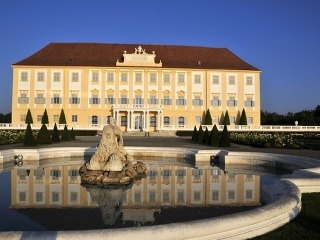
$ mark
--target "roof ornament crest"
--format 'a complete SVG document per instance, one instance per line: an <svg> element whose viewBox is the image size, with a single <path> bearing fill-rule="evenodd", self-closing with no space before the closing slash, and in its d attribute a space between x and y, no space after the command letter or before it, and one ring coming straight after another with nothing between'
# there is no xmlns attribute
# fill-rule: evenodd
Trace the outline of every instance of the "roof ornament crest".
<svg viewBox="0 0 320 240"><path fill-rule="evenodd" d="M137 47L139 48L135 48L135 53L133 54L146 54L145 49L144 49L140 46Z"/></svg>

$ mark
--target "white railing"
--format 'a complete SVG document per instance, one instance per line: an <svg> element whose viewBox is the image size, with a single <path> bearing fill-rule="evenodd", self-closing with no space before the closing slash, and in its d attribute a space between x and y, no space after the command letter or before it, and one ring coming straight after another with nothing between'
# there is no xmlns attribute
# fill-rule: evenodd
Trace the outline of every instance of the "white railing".
<svg viewBox="0 0 320 240"><path fill-rule="evenodd" d="M320 132L320 126L289 126L267 125L228 125L227 127L229 131L234 132ZM102 130L105 124L67 124L69 130L73 127L74 130L98 130L96 131ZM189 130L193 130L195 125L163 125L157 130L162 131L170 131ZM25 130L27 125L25 124L0 123L0 130ZM36 130L41 128L41 123L33 124L32 123L31 128ZM207 127L210 132L214 125L202 125L203 131ZM56 125L60 131L64 128L64 124ZM47 124L47 129L53 129L54 124ZM222 131L224 127L223 125L217 125L218 130ZM197 125L197 129L199 129L199 125Z"/></svg>

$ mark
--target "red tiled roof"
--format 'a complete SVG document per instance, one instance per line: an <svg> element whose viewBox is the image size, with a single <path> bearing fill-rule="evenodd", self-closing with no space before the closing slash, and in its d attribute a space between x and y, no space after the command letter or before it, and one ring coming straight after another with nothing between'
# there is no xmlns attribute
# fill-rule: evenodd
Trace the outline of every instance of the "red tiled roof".
<svg viewBox="0 0 320 240"><path fill-rule="evenodd" d="M128 53L133 53L135 49L140 45L145 49L146 53L151 53L155 51L157 64L161 59L163 68L183 68L206 69L219 69L242 70L249 70L260 71L259 69L245 62L226 48L217 48L190 46L166 45L134 44L117 44L95 43L51 43L46 46L37 52L23 60L12 65L43 66L81 66L104 67L115 67L117 59L121 62L125 50ZM198 64L199 60L202 64Z"/></svg>

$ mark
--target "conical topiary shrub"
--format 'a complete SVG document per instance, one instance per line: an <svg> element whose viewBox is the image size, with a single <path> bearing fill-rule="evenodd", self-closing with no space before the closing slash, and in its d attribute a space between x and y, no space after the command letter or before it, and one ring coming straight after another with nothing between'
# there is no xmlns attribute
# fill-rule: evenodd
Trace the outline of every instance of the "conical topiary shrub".
<svg viewBox="0 0 320 240"><path fill-rule="evenodd" d="M201 125L200 125L197 137L197 142L203 143L202 142L204 136L204 132Z"/></svg>
<svg viewBox="0 0 320 240"><path fill-rule="evenodd" d="M52 133L52 142L60 142L60 140L59 131L58 131L56 123L55 123Z"/></svg>
<svg viewBox="0 0 320 240"><path fill-rule="evenodd" d="M45 124L42 124L42 126L40 130L37 135L37 144L51 144L52 142L52 140L49 132Z"/></svg>
<svg viewBox="0 0 320 240"><path fill-rule="evenodd" d="M65 114L63 109L61 109L61 112L59 118L59 124L67 124Z"/></svg>
<svg viewBox="0 0 320 240"><path fill-rule="evenodd" d="M239 125L247 125L247 119L245 109L243 109L242 112L239 122Z"/></svg>
<svg viewBox="0 0 320 240"><path fill-rule="evenodd" d="M207 126L205 132L204 130L204 134L203 138L202 143L207 144L208 144L209 136L209 132Z"/></svg>
<svg viewBox="0 0 320 240"><path fill-rule="evenodd" d="M212 129L210 136L210 145L216 147L218 147L220 143L220 132L219 132L217 127L215 124L214 127Z"/></svg>
<svg viewBox="0 0 320 240"><path fill-rule="evenodd" d="M230 147L231 145L230 139L230 135L229 133L226 125L224 125L224 128L221 134L220 142L219 147Z"/></svg>
<svg viewBox="0 0 320 240"><path fill-rule="evenodd" d="M43 114L42 117L41 124L49 124L48 114L47 113L46 109L45 109Z"/></svg>
<svg viewBox="0 0 320 240"><path fill-rule="evenodd" d="M73 131L73 126L69 134L69 139L71 140L75 140L76 139L74 129Z"/></svg>
<svg viewBox="0 0 320 240"><path fill-rule="evenodd" d="M30 109L28 109L25 122L27 124L33 124L33 120L32 115Z"/></svg>
<svg viewBox="0 0 320 240"><path fill-rule="evenodd" d="M207 109L205 117L204 125L212 125L212 119L211 114L209 110L210 109Z"/></svg>
<svg viewBox="0 0 320 240"><path fill-rule="evenodd" d="M65 126L61 136L61 140L64 141L69 141L70 140L69 137L69 132L66 125Z"/></svg>
<svg viewBox="0 0 320 240"><path fill-rule="evenodd" d="M226 113L224 117L223 124L224 125L230 125L230 118L228 112L228 110L226 110Z"/></svg>
<svg viewBox="0 0 320 240"><path fill-rule="evenodd" d="M194 128L192 136L192 141L196 141L197 140L198 130L197 132L197 128L195 125Z"/></svg>
<svg viewBox="0 0 320 240"><path fill-rule="evenodd" d="M36 142L33 135L30 123L28 123L25 133L23 145L26 146L35 146L36 144Z"/></svg>

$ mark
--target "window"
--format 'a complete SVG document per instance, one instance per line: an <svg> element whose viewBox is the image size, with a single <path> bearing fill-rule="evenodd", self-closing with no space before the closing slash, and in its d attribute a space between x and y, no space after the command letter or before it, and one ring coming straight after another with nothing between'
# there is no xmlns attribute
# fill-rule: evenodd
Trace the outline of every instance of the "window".
<svg viewBox="0 0 320 240"><path fill-rule="evenodd" d="M53 94L52 102L50 103L55 104L61 104L62 103L62 99L60 98L60 94L54 93L56 94Z"/></svg>
<svg viewBox="0 0 320 240"><path fill-rule="evenodd" d="M20 115L20 120L21 122L25 122L26 120L26 115Z"/></svg>
<svg viewBox="0 0 320 240"><path fill-rule="evenodd" d="M214 190L213 192L212 190L212 201L219 201L219 191L218 190Z"/></svg>
<svg viewBox="0 0 320 240"><path fill-rule="evenodd" d="M34 174L36 182L42 182L44 174L44 170L34 170Z"/></svg>
<svg viewBox="0 0 320 240"><path fill-rule="evenodd" d="M156 127L156 117L155 116L151 116L150 119L150 127Z"/></svg>
<svg viewBox="0 0 320 240"><path fill-rule="evenodd" d="M235 124L236 122L236 118L234 117L230 117L230 123Z"/></svg>
<svg viewBox="0 0 320 240"><path fill-rule="evenodd" d="M253 124L253 117L247 117L247 124Z"/></svg>
<svg viewBox="0 0 320 240"><path fill-rule="evenodd" d="M52 202L59 202L59 192L52 192Z"/></svg>
<svg viewBox="0 0 320 240"><path fill-rule="evenodd" d="M37 81L39 82L43 82L44 80L44 72L38 72L37 75Z"/></svg>
<svg viewBox="0 0 320 240"><path fill-rule="evenodd" d="M156 193L154 192L150 192L149 195L149 201L156 201Z"/></svg>
<svg viewBox="0 0 320 240"><path fill-rule="evenodd" d="M22 93L21 91L20 96L18 99L18 103L21 104L28 104L29 102L29 98L27 97L27 93L23 92Z"/></svg>
<svg viewBox="0 0 320 240"><path fill-rule="evenodd" d="M128 99L126 95L121 95L120 103L123 104L128 104Z"/></svg>
<svg viewBox="0 0 320 240"><path fill-rule="evenodd" d="M185 175L186 177L186 170L184 169L179 169L177 170L176 171L176 176L179 178L184 178Z"/></svg>
<svg viewBox="0 0 320 240"><path fill-rule="evenodd" d="M141 95L136 95L134 100L134 104L137 106L141 106L142 103L143 105L143 101Z"/></svg>
<svg viewBox="0 0 320 240"><path fill-rule="evenodd" d="M253 85L253 77L251 76L247 76L246 79L246 85Z"/></svg>
<svg viewBox="0 0 320 240"><path fill-rule="evenodd" d="M170 81L170 74L168 73L164 73L163 78L163 82L165 83L169 83Z"/></svg>
<svg viewBox="0 0 320 240"><path fill-rule="evenodd" d="M172 103L172 99L171 101L170 96L164 96L163 103L163 105L171 105Z"/></svg>
<svg viewBox="0 0 320 240"><path fill-rule="evenodd" d="M77 202L78 200L78 193L76 192L71 192L70 195L70 202Z"/></svg>
<svg viewBox="0 0 320 240"><path fill-rule="evenodd" d="M107 77L107 81L110 82L114 82L114 73L112 73L108 72Z"/></svg>
<svg viewBox="0 0 320 240"><path fill-rule="evenodd" d="M201 116L195 116L195 123L197 124L201 124Z"/></svg>
<svg viewBox="0 0 320 240"><path fill-rule="evenodd" d="M43 202L43 192L36 192L36 202Z"/></svg>
<svg viewBox="0 0 320 240"><path fill-rule="evenodd" d="M213 123L218 125L219 123L219 117L214 116L212 117Z"/></svg>
<svg viewBox="0 0 320 240"><path fill-rule="evenodd" d="M19 192L19 201L22 202L26 202L26 192Z"/></svg>
<svg viewBox="0 0 320 240"><path fill-rule="evenodd" d="M192 172L192 174L195 179L199 179L202 174L202 171L199 169L193 169Z"/></svg>
<svg viewBox="0 0 320 240"><path fill-rule="evenodd" d="M100 104L100 99L98 95L99 94L92 94L92 98L90 100L90 104Z"/></svg>
<svg viewBox="0 0 320 240"><path fill-rule="evenodd" d="M37 115L37 122L41 122L42 120L42 115Z"/></svg>
<svg viewBox="0 0 320 240"><path fill-rule="evenodd" d="M219 97L220 96L213 96L213 98L211 102L211 105L214 106L221 106L221 101Z"/></svg>
<svg viewBox="0 0 320 240"><path fill-rule="evenodd" d="M59 117L61 116L57 115L52 116L54 117L54 122L57 123L59 122Z"/></svg>
<svg viewBox="0 0 320 240"><path fill-rule="evenodd" d="M121 116L121 126L127 126L127 116Z"/></svg>
<svg viewBox="0 0 320 240"><path fill-rule="evenodd" d="M61 176L61 174L60 170L52 170L51 173L53 182L54 181L58 181L60 176Z"/></svg>
<svg viewBox="0 0 320 240"><path fill-rule="evenodd" d="M184 96L179 96L177 100L177 105L186 105L186 99L185 101Z"/></svg>
<svg viewBox="0 0 320 240"><path fill-rule="evenodd" d="M163 192L162 197L162 201L165 202L169 202L170 200L170 196L169 192L165 191L167 192Z"/></svg>
<svg viewBox="0 0 320 240"><path fill-rule="evenodd" d="M248 199L252 199L253 198L253 194L252 190L246 190L245 195L246 197L244 198Z"/></svg>
<svg viewBox="0 0 320 240"><path fill-rule="evenodd" d="M60 72L54 72L53 75L53 81L56 82L60 82Z"/></svg>
<svg viewBox="0 0 320 240"><path fill-rule="evenodd" d="M195 99L193 99L193 106L202 106L203 105L203 101L201 100L201 96L195 96Z"/></svg>
<svg viewBox="0 0 320 240"><path fill-rule="evenodd" d="M194 77L194 83L196 84L200 84L201 82L201 75L199 74L195 74Z"/></svg>
<svg viewBox="0 0 320 240"><path fill-rule="evenodd" d="M108 94L107 97L107 102L105 103L110 104L114 104L114 99L112 94Z"/></svg>
<svg viewBox="0 0 320 240"><path fill-rule="evenodd" d="M37 93L35 100L35 104L44 104L45 102L44 93Z"/></svg>
<svg viewBox="0 0 320 240"><path fill-rule="evenodd" d="M181 73L179 73L178 76L178 83L184 83L185 81L185 74Z"/></svg>
<svg viewBox="0 0 320 240"><path fill-rule="evenodd" d="M142 82L142 73L136 73L135 76L135 82L138 83Z"/></svg>
<svg viewBox="0 0 320 240"><path fill-rule="evenodd" d="M155 95L152 95L151 97L150 95L149 104L157 104L158 102L158 100Z"/></svg>
<svg viewBox="0 0 320 240"><path fill-rule="evenodd" d="M185 125L185 118L183 117L179 117L178 120L178 125L181 126Z"/></svg>
<svg viewBox="0 0 320 240"><path fill-rule="evenodd" d="M228 200L235 200L235 191L233 190L229 190L228 193Z"/></svg>
<svg viewBox="0 0 320 240"><path fill-rule="evenodd" d="M194 191L193 198L194 201L200 201L201 199L201 192L199 191Z"/></svg>
<svg viewBox="0 0 320 240"><path fill-rule="evenodd" d="M98 124L98 117L96 116L92 116L91 120L91 124Z"/></svg>
<svg viewBox="0 0 320 240"><path fill-rule="evenodd" d="M162 123L166 126L170 125L170 117L164 117L164 122Z"/></svg>
<svg viewBox="0 0 320 240"><path fill-rule="evenodd" d="M228 80L229 84L230 85L235 85L236 84L235 81L235 76L231 75L233 76L229 76L228 78L229 82Z"/></svg>
<svg viewBox="0 0 320 240"><path fill-rule="evenodd" d="M228 101L227 102L227 106L232 107L237 106L237 101L236 101L234 96L230 96Z"/></svg>
<svg viewBox="0 0 320 240"><path fill-rule="evenodd" d="M92 75L92 81L94 82L98 82L99 80L99 72L93 72Z"/></svg>
<svg viewBox="0 0 320 240"><path fill-rule="evenodd" d="M71 81L74 82L78 82L79 80L79 73L77 72L73 72L72 74Z"/></svg>
<svg viewBox="0 0 320 240"><path fill-rule="evenodd" d="M28 81L28 72L21 72L21 79L19 80L24 81Z"/></svg>
<svg viewBox="0 0 320 240"><path fill-rule="evenodd" d="M121 82L127 82L128 78L128 77L127 73L121 73Z"/></svg>
<svg viewBox="0 0 320 240"><path fill-rule="evenodd" d="M169 178L171 174L171 170L163 170L163 178L169 179L167 178Z"/></svg>
<svg viewBox="0 0 320 240"><path fill-rule="evenodd" d="M71 117L72 122L77 122L77 118L78 120L77 115L72 115L72 119Z"/></svg>
<svg viewBox="0 0 320 240"><path fill-rule="evenodd" d="M215 84L219 84L219 75L213 75L212 78L212 83Z"/></svg>
<svg viewBox="0 0 320 240"><path fill-rule="evenodd" d="M178 192L177 195L177 199L179 202L183 202L184 200L184 192Z"/></svg>
<svg viewBox="0 0 320 240"><path fill-rule="evenodd" d="M134 193L134 202L137 203L141 203L141 193Z"/></svg>
<svg viewBox="0 0 320 240"><path fill-rule="evenodd" d="M247 100L245 102L245 107L254 107L255 105L255 101L253 101L253 97L251 96L247 96Z"/></svg>
<svg viewBox="0 0 320 240"><path fill-rule="evenodd" d="M150 73L150 82L153 83L157 82L157 77L156 73Z"/></svg>
<svg viewBox="0 0 320 240"><path fill-rule="evenodd" d="M72 93L71 96L70 100L70 104L79 104L80 102L80 98L78 98L78 94L76 93Z"/></svg>

